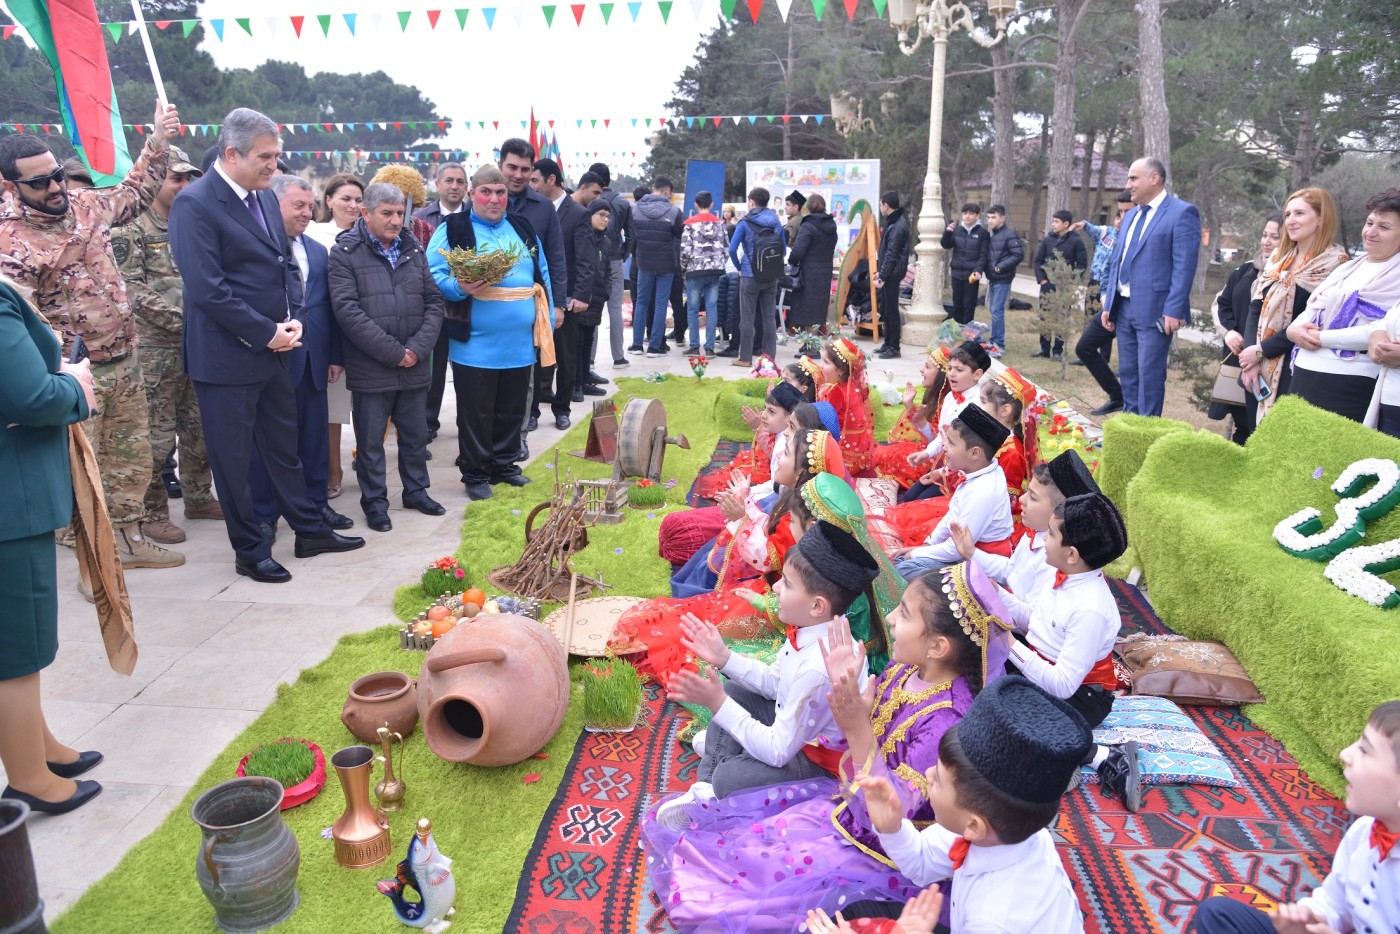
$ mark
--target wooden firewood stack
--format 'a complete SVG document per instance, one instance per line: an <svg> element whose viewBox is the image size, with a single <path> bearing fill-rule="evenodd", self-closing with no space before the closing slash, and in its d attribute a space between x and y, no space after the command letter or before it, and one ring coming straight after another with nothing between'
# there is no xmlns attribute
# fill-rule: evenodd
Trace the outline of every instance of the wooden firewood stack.
<svg viewBox="0 0 1400 934"><path fill-rule="evenodd" d="M570 558L588 545L587 524L588 497L576 495L573 483L561 484L557 477L550 501L537 505L527 518L525 548L517 563L495 567L487 576L488 581L499 589L521 597L546 602L561 602L569 598L571 575ZM601 581L579 573L580 597L604 586ZM548 517L538 529L533 527L534 519L547 509Z"/></svg>

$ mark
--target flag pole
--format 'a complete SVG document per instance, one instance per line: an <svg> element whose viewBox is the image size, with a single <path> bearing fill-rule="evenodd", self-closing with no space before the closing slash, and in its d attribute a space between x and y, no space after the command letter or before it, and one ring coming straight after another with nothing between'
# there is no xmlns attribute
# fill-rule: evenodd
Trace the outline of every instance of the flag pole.
<svg viewBox="0 0 1400 934"><path fill-rule="evenodd" d="M138 25L143 45L151 71L158 99L163 108L169 106L159 68L154 52L147 24L142 13L138 0L131 0L131 5L135 21Z"/></svg>

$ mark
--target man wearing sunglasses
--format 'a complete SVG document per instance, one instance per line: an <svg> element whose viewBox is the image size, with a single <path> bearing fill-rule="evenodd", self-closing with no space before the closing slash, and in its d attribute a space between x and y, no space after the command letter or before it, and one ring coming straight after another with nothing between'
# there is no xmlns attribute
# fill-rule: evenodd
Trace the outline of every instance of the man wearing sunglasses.
<svg viewBox="0 0 1400 934"><path fill-rule="evenodd" d="M168 168L168 141L179 131L180 121L175 107L157 103L151 131L133 166L119 185L103 189L65 190L66 171L41 139L23 134L0 139L0 184L5 196L0 208L0 270L26 290L62 337L66 356L79 337L90 356L97 406L85 426L101 471L107 507L123 568L182 566L184 555L161 548L145 536L139 527L145 516L144 498L152 476L148 405L141 367L135 354L137 335L127 289L112 247L110 229L133 221L149 208L163 184Z"/></svg>

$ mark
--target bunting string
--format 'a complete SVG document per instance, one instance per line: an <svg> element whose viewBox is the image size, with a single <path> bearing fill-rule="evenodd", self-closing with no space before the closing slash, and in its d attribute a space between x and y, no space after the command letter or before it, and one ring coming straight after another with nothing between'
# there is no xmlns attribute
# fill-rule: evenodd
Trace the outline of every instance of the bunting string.
<svg viewBox="0 0 1400 934"><path fill-rule="evenodd" d="M823 125L830 114L728 114L675 117L583 118L539 121L552 129L561 124L573 123L576 129L626 127L663 128L667 126L705 129L718 127L728 123L735 126L749 126L793 123ZM484 130L489 126L494 130L517 125L523 130L528 129L528 120L491 120L444 119L440 120L409 120L317 122L290 122L278 124L279 131L288 135L326 133L363 133L389 130L444 133L452 129ZM30 123L0 122L0 130L63 135L64 129L62 123ZM182 123L179 129L180 136L216 136L221 128L220 123ZM152 130L152 124L126 124L122 128L144 134Z"/></svg>

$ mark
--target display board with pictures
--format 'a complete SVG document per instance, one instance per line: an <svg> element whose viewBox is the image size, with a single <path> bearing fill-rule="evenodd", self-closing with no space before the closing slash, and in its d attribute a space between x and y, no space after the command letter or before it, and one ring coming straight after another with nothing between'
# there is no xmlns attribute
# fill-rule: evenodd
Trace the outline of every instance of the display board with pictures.
<svg viewBox="0 0 1400 934"><path fill-rule="evenodd" d="M746 163L746 190L764 186L770 193L770 206L781 215L783 202L789 193L795 190L807 197L817 193L822 196L841 233L838 249L838 258L854 240L860 227L862 208L868 208L876 218L880 190L880 160L803 160L799 161L759 161Z"/></svg>

